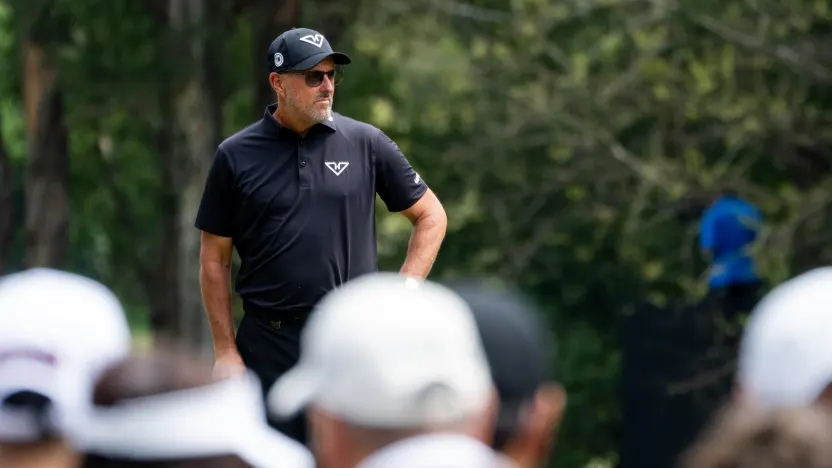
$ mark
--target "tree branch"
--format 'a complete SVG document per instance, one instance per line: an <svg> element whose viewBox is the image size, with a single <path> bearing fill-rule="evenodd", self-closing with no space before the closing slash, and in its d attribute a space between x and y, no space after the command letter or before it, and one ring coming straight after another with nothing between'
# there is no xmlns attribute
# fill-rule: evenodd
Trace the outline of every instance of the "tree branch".
<svg viewBox="0 0 832 468"><path fill-rule="evenodd" d="M808 57L782 44L772 45L766 44L763 39L751 36L740 31L735 27L730 27L708 16L696 14L691 14L687 16L696 24L727 41L747 49L765 54L777 59L791 67L807 71L817 79L828 81L832 76L832 72L822 65L814 62Z"/></svg>
<svg viewBox="0 0 832 468"><path fill-rule="evenodd" d="M0 276L5 272L5 268L11 248L12 235L14 231L12 226L13 208L13 188L11 172L11 163L7 153L4 139L1 130L0 133ZM0 120L0 129L2 128L2 120Z"/></svg>

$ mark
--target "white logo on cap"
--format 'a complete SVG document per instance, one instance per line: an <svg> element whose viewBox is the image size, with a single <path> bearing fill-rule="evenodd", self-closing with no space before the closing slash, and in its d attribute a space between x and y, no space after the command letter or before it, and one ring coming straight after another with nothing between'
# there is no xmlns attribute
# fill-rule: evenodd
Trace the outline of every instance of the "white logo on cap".
<svg viewBox="0 0 832 468"><path fill-rule="evenodd" d="M284 60L284 59L281 53L275 53L274 56L274 63L275 67L279 67L283 64Z"/></svg>
<svg viewBox="0 0 832 468"><path fill-rule="evenodd" d="M313 35L308 35L300 38L300 40L314 45L319 48L322 46L324 39L323 35L318 34Z"/></svg>
<svg viewBox="0 0 832 468"><path fill-rule="evenodd" d="M330 162L326 161L325 164L337 177L346 169L350 162Z"/></svg>

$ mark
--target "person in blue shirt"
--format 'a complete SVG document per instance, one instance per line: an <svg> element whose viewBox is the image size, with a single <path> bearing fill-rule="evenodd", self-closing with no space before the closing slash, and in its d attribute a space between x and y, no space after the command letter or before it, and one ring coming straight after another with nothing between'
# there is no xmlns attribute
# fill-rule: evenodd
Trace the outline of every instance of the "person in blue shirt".
<svg viewBox="0 0 832 468"><path fill-rule="evenodd" d="M700 247L709 257L710 264L709 281L709 289L713 290L742 285L754 285L761 283L750 251L751 245L756 239L763 220L760 210L752 204L731 192L724 192L705 212L700 223L699 239Z"/></svg>

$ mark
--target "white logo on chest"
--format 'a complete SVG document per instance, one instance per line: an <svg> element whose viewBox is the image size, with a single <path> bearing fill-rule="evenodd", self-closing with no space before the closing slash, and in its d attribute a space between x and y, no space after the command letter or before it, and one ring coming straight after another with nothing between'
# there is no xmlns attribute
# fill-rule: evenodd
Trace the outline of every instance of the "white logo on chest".
<svg viewBox="0 0 832 468"><path fill-rule="evenodd" d="M349 162L325 162L326 167L330 169L337 177L349 166Z"/></svg>

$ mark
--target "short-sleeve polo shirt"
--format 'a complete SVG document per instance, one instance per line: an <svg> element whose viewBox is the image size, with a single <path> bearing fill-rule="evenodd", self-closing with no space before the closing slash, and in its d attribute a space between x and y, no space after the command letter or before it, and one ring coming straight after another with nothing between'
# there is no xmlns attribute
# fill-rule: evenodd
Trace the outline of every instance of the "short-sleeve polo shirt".
<svg viewBox="0 0 832 468"><path fill-rule="evenodd" d="M393 141L378 128L333 112L331 119L312 127L304 137L283 126L272 116L277 107L273 104L267 108L262 119L224 140L219 146L207 178L195 225L200 230L223 237L230 237L242 261L235 288L245 305L280 311L308 311L323 295L352 278L378 270L375 219L375 198L377 193L391 212L403 211L411 207L424 195L428 188Z"/></svg>

